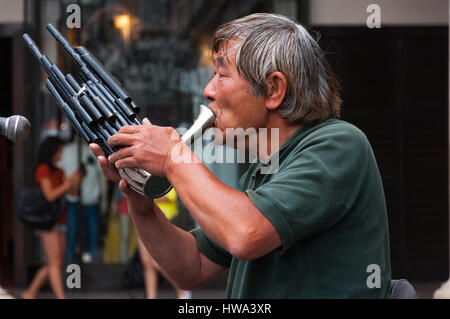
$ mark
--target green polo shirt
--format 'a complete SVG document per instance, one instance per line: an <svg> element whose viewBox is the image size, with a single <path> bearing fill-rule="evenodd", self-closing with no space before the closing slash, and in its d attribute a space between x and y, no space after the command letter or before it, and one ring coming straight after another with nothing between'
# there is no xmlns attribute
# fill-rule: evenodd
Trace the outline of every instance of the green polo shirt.
<svg viewBox="0 0 450 319"><path fill-rule="evenodd" d="M230 268L227 289L227 298L388 298L391 276L388 226L384 193L381 179L374 155L366 136L356 127L344 121L333 119L316 125L305 124L290 137L279 150L279 170L273 174L261 174L262 163L252 163L239 182L239 190L245 192L253 203L273 225L281 239L282 246L261 257L250 261L243 261L235 258L211 240L198 228L192 231L201 252L215 263Z"/></svg>

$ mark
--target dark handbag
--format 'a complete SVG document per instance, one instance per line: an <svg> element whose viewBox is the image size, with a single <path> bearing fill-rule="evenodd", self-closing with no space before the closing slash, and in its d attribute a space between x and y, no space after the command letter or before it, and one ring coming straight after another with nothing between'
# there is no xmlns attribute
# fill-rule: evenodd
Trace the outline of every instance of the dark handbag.
<svg viewBox="0 0 450 319"><path fill-rule="evenodd" d="M136 251L132 257L130 258L122 277L122 286L126 289L132 289L143 288L145 287L144 280L143 268L140 257L138 249Z"/></svg>
<svg viewBox="0 0 450 319"><path fill-rule="evenodd" d="M48 202L44 196L40 188L35 186L18 191L17 196L17 217L26 225L37 230L47 231L52 229L56 223L60 215L64 208L64 202L62 198L56 200L52 202Z"/></svg>
<svg viewBox="0 0 450 319"><path fill-rule="evenodd" d="M142 264L139 253L139 249L136 249L135 253L129 260L123 273L122 278L122 286L127 292L130 298L135 299L140 299L145 298L145 290L143 296L136 296L134 289L140 289L145 288L144 273Z"/></svg>

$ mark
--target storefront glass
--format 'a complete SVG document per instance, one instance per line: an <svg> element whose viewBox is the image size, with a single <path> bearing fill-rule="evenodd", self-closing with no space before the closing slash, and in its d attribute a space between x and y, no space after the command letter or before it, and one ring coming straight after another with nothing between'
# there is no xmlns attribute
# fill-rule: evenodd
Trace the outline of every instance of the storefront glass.
<svg viewBox="0 0 450 319"><path fill-rule="evenodd" d="M203 95L203 89L213 74L212 59L210 55L210 45L212 34L218 25L253 12L273 11L283 7L273 1L250 0L246 1L222 1L196 0L186 1L164 0L85 0L79 1L25 0L25 31L31 35L44 53L66 73L78 74L77 66L45 28L51 22L75 46L84 45L126 89L140 108L139 118L148 117L154 124L177 127L190 127L198 111L200 104L208 104ZM27 80L32 92L26 99L26 106L32 115L34 126L33 140L35 145L33 157L37 155L37 145L48 134L57 134L65 140L70 140L74 134L69 123L60 112L42 84L46 77L31 54L27 53ZM103 220L101 224L104 229L100 236L101 261L108 263L123 262L119 255L120 237L120 218L112 219L110 202L115 190L110 190L101 194L107 197L106 210L102 212ZM209 168L228 185L236 187L241 170L238 164L209 164ZM30 263L38 263L41 259L42 251L36 243L34 257L30 258ZM130 256L137 246L134 233L127 241ZM289 8L296 8L297 1L282 1ZM182 226L193 225L193 221L185 218ZM111 231L118 233L112 236ZM33 243L39 242L34 238Z"/></svg>

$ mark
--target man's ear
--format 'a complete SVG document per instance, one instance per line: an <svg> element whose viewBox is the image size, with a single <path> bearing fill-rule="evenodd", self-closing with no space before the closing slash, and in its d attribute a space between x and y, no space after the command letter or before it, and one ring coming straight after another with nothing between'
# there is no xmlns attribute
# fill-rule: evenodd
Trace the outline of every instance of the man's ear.
<svg viewBox="0 0 450 319"><path fill-rule="evenodd" d="M276 110L280 106L283 101L287 91L287 80L284 74L278 71L272 73L267 77L266 82L267 85L265 105L268 110Z"/></svg>

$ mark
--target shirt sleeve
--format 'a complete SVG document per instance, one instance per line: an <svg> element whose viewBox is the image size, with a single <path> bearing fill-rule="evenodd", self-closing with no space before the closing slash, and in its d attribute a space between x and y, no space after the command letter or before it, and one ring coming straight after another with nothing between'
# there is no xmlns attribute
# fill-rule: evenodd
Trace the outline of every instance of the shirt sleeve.
<svg viewBox="0 0 450 319"><path fill-rule="evenodd" d="M60 178L61 182L65 181L66 177L66 175L63 169L58 169L60 176Z"/></svg>
<svg viewBox="0 0 450 319"><path fill-rule="evenodd" d="M42 179L47 177L50 178L51 176L51 172L49 167L45 164L41 164L36 168L35 183L39 185Z"/></svg>
<svg viewBox="0 0 450 319"><path fill-rule="evenodd" d="M366 150L363 133L356 129L329 130L325 129L312 133L302 141L302 147L296 148L281 165L278 172L271 177L270 181L253 190L251 189L244 190L254 204L274 226L280 237L282 245L278 251L282 254L297 241L319 233L336 224L343 218L354 200L360 186Z"/></svg>
<svg viewBox="0 0 450 319"><path fill-rule="evenodd" d="M232 255L227 252L227 251L207 237L204 233L199 227L194 229L189 232L193 234L196 239L199 250L209 259L215 263L224 267L229 268L231 264L232 259Z"/></svg>

